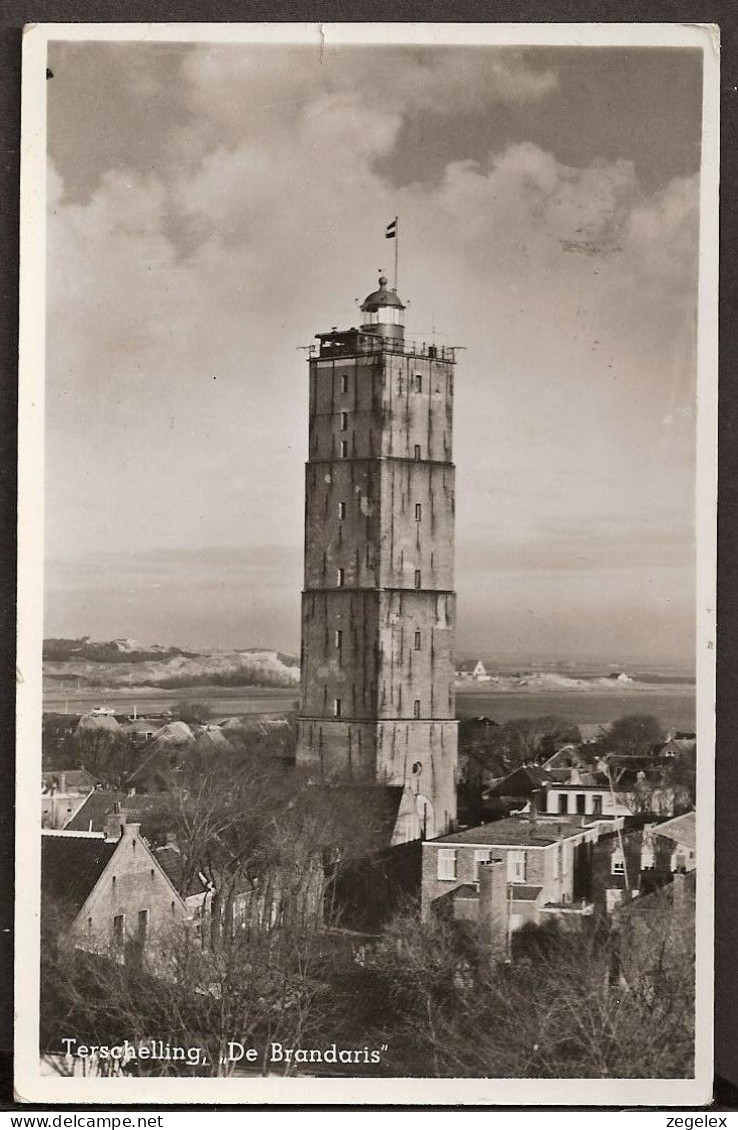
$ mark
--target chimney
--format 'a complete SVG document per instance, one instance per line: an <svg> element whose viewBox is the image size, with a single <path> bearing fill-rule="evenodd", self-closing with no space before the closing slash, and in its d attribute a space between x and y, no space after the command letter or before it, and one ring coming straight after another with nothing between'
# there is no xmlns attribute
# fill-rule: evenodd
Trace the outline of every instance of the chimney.
<svg viewBox="0 0 738 1130"><path fill-rule="evenodd" d="M105 818L104 825L105 839L108 841L115 841L121 838L124 833L126 826L126 816L120 812L120 805L116 803L112 812L108 813Z"/></svg>
<svg viewBox="0 0 738 1130"><path fill-rule="evenodd" d="M506 863L501 859L479 862L479 928L483 943L488 949L493 960L503 960L507 950L508 918Z"/></svg>
<svg viewBox="0 0 738 1130"><path fill-rule="evenodd" d="M528 820L532 828L537 827L537 809L536 798L534 794L532 794L529 801L528 816Z"/></svg>
<svg viewBox="0 0 738 1130"><path fill-rule="evenodd" d="M62 794L66 794L66 773L61 773L59 777L59 792Z"/></svg>
<svg viewBox="0 0 738 1130"><path fill-rule="evenodd" d="M683 916L693 912L694 908L690 895L686 874L682 873L674 873L672 881L672 905L675 916Z"/></svg>

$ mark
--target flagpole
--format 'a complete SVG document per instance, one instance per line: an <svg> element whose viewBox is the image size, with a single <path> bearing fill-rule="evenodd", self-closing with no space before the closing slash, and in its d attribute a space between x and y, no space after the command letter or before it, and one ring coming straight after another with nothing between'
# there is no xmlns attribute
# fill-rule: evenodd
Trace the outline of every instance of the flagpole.
<svg viewBox="0 0 738 1130"><path fill-rule="evenodd" d="M395 220L395 258L394 281L394 289L397 293L398 283L398 260L399 238L399 231L398 218L396 215Z"/></svg>

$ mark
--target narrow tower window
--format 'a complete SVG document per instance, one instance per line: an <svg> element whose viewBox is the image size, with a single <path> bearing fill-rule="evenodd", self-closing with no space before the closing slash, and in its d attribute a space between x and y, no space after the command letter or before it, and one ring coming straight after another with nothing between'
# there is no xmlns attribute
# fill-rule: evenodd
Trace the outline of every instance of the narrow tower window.
<svg viewBox="0 0 738 1130"><path fill-rule="evenodd" d="M345 519L346 515L346 505L345 501L340 501L338 504L338 516L340 520Z"/></svg>
<svg viewBox="0 0 738 1130"><path fill-rule="evenodd" d="M415 391L419 393L422 392L422 374L415 374Z"/></svg>
<svg viewBox="0 0 738 1130"><path fill-rule="evenodd" d="M416 444L414 448L414 456L416 461L419 461L421 458L421 446Z"/></svg>
<svg viewBox="0 0 738 1130"><path fill-rule="evenodd" d="M343 631L340 629L335 630L335 648L341 650L342 646Z"/></svg>
<svg viewBox="0 0 738 1130"><path fill-rule="evenodd" d="M415 588L417 589L421 588L421 570L415 570Z"/></svg>
<svg viewBox="0 0 738 1130"><path fill-rule="evenodd" d="M414 650L421 650L421 630L416 630L414 634Z"/></svg>
<svg viewBox="0 0 738 1130"><path fill-rule="evenodd" d="M341 458L346 458L348 453L348 444L346 440L341 440L340 447L340 452Z"/></svg>
<svg viewBox="0 0 738 1130"><path fill-rule="evenodd" d="M422 504L416 502L415 507L415 521L420 522L422 518Z"/></svg>
<svg viewBox="0 0 738 1130"><path fill-rule="evenodd" d="M346 431L348 427L348 411L341 411L341 422L340 426L342 431Z"/></svg>
<svg viewBox="0 0 738 1130"><path fill-rule="evenodd" d="M337 587L344 587L345 572L343 568L337 568Z"/></svg>
<svg viewBox="0 0 738 1130"><path fill-rule="evenodd" d="M341 377L341 389L342 393L348 393L348 374L344 373Z"/></svg>
<svg viewBox="0 0 738 1130"><path fill-rule="evenodd" d="M342 711L342 701L339 697L334 700L334 717L341 717Z"/></svg>
<svg viewBox="0 0 738 1130"><path fill-rule="evenodd" d="M414 702L414 708L413 712L416 719L420 718L420 709L421 705L420 700L415 699Z"/></svg>

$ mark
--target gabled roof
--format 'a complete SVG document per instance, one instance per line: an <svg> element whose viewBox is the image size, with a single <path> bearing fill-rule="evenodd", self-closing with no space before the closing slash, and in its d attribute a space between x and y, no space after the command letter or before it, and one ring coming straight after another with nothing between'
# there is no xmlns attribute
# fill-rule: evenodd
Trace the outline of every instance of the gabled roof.
<svg viewBox="0 0 738 1130"><path fill-rule="evenodd" d="M114 790L97 790L89 795L85 801L66 826L67 831L83 831L104 832L106 817L114 812L116 803L129 823L139 823L142 827L142 835L147 836L147 823L167 810L171 802L172 793L161 793L150 795L130 795Z"/></svg>
<svg viewBox="0 0 738 1130"><path fill-rule="evenodd" d="M91 793L68 823L65 830L70 831L88 832L86 831L100 832L104 831L104 818L108 813L113 811L114 803L126 800L125 796L122 792L105 789L101 789Z"/></svg>
<svg viewBox="0 0 738 1130"><path fill-rule="evenodd" d="M184 862L181 853L178 848L172 845L166 845L154 850L153 854L177 891L183 898L204 894L208 888L199 874L192 876L187 884L187 890L183 889L184 885Z"/></svg>
<svg viewBox="0 0 738 1130"><path fill-rule="evenodd" d="M96 788L101 783L86 770L78 769L43 771L42 776L43 786L48 789L53 787L59 790L62 776L64 775L67 791L78 789L90 791Z"/></svg>
<svg viewBox="0 0 738 1130"><path fill-rule="evenodd" d="M538 766L520 765L505 777L489 793L498 796L507 796L520 797L529 796L532 792L541 788L552 780L550 775Z"/></svg>
<svg viewBox="0 0 738 1130"><path fill-rule="evenodd" d="M70 834L66 832L53 834L42 832L42 891L62 902L78 913L97 883L105 868L117 849L118 841L108 843L102 835L96 837Z"/></svg>
<svg viewBox="0 0 738 1130"><path fill-rule="evenodd" d="M692 811L666 821L651 828L651 834L665 837L694 851L696 847L696 813Z"/></svg>
<svg viewBox="0 0 738 1130"><path fill-rule="evenodd" d="M94 715L86 714L81 716L74 732L89 730L105 730L118 733L121 729L120 725L114 717L110 715Z"/></svg>

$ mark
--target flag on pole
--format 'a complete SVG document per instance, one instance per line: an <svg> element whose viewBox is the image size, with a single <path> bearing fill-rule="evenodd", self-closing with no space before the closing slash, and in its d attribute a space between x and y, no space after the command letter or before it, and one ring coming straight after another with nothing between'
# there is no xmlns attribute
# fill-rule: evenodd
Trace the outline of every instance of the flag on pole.
<svg viewBox="0 0 738 1130"><path fill-rule="evenodd" d="M396 238L397 232L397 217L392 222L387 225L385 234L385 238L390 239Z"/></svg>

